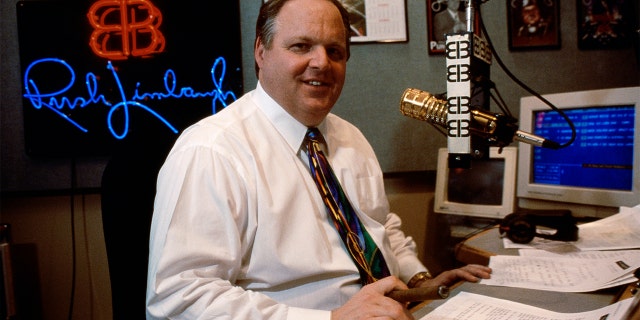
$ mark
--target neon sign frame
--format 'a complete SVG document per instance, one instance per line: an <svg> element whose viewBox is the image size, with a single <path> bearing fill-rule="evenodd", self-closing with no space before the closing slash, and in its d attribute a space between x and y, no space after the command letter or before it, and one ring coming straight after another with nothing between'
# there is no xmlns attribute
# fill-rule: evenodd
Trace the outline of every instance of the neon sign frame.
<svg viewBox="0 0 640 320"><path fill-rule="evenodd" d="M147 22L158 34L155 41L148 37L138 47L157 48L133 55L131 49L125 60L123 54L116 59L98 55L91 37L96 30L90 21L93 6L101 0L86 2L32 0L18 2L17 6L23 94L23 107L26 150L29 155L38 157L93 156L110 155L123 140L174 139L184 128L202 118L220 111L243 93L239 4L234 2L216 4L216 11L203 10L201 3L195 0L179 2L167 0L153 0L155 19ZM121 0L139 4L150 5L149 0ZM112 44L100 50L111 53L118 52ZM238 18L229 24L229 16ZM102 19L103 24L113 23Z"/></svg>

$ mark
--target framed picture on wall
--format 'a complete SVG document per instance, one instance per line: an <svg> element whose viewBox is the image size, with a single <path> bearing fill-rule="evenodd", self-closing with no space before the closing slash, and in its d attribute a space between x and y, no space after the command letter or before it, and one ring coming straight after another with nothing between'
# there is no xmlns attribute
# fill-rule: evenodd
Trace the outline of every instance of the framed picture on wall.
<svg viewBox="0 0 640 320"><path fill-rule="evenodd" d="M466 22L465 1L461 0L427 0L427 17L428 51L430 55L444 54L445 48L445 35L449 33L454 33L467 31ZM480 36L479 15L476 10L474 22L474 33Z"/></svg>
<svg viewBox="0 0 640 320"><path fill-rule="evenodd" d="M638 0L577 0L578 34L578 47L581 49L620 49L629 48L632 44L633 38L637 37L637 33L633 30L636 23L638 8L633 6Z"/></svg>
<svg viewBox="0 0 640 320"><path fill-rule="evenodd" d="M339 0L349 13L351 39L351 43L392 42L408 42L406 7L406 0ZM263 0L264 3L269 0Z"/></svg>
<svg viewBox="0 0 640 320"><path fill-rule="evenodd" d="M351 32L351 42L356 43L379 42L404 42L408 41L406 10L406 0L340 0L350 14Z"/></svg>
<svg viewBox="0 0 640 320"><path fill-rule="evenodd" d="M559 0L507 0L508 30L509 50L519 50L550 49L560 49L560 31Z"/></svg>

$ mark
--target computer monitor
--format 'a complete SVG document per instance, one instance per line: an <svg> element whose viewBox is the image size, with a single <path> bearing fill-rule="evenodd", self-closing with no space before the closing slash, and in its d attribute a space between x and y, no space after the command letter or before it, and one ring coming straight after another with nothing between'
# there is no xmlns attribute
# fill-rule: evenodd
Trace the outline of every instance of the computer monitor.
<svg viewBox="0 0 640 320"><path fill-rule="evenodd" d="M575 217L592 217L601 218L617 213L620 206L634 206L640 204L640 87L627 87L551 94L543 96L571 118L576 128L576 139L570 146L556 150L536 147L523 143L519 143L517 196L519 206L531 209L569 209ZM520 130L527 132L561 143L568 141L571 133L570 128L558 112L552 110L537 97L521 97L520 114Z"/></svg>
<svg viewBox="0 0 640 320"><path fill-rule="evenodd" d="M488 159L472 159L471 169L457 168L448 168L448 148L439 148L434 205L434 211L438 213L496 219L500 219L509 214L514 212L515 204L515 198L517 155L517 147L504 147L500 153L498 147L490 147Z"/></svg>

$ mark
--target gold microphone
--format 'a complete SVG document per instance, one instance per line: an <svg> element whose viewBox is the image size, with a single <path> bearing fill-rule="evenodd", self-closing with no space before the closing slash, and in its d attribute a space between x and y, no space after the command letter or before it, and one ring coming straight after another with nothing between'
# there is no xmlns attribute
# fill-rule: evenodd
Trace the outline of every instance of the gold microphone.
<svg viewBox="0 0 640 320"><path fill-rule="evenodd" d="M437 98L428 92L419 90L418 89L408 88L404 92L401 98L400 105L400 110L403 115L419 120L446 127L447 113L447 102Z"/></svg>

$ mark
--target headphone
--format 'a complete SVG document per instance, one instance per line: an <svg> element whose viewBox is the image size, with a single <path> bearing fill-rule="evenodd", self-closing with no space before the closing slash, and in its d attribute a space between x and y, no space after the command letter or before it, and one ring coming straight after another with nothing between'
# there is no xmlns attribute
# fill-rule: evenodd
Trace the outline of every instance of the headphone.
<svg viewBox="0 0 640 320"><path fill-rule="evenodd" d="M536 210L519 208L517 212L509 214L504 217L500 224L499 229L501 236L506 235L509 239L515 243L525 244L530 242L536 237L559 241L578 241L578 229L575 218L572 215L570 210ZM538 225L552 229L556 229L554 233L541 233L537 232Z"/></svg>

